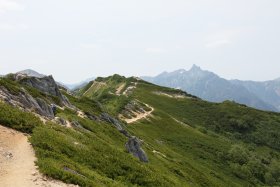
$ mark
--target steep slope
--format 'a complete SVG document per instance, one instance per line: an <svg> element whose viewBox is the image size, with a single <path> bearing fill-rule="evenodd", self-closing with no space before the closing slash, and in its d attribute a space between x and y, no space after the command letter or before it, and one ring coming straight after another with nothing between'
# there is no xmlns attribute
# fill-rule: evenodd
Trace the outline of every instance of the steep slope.
<svg viewBox="0 0 280 187"><path fill-rule="evenodd" d="M135 85L130 94L126 96L127 100L117 100L124 95L113 94L112 90L98 92L94 85L90 88L93 92L87 91L87 96L93 98L103 98L99 101L106 107L111 107L111 102L114 101L114 105L118 107L117 113L122 114L127 110L128 105L131 110L131 101L135 101L150 106L153 110L150 115L127 125L128 132L137 135L143 140L143 144L150 161L149 165L153 166L156 168L161 168L162 173L169 173L170 178L180 181L186 186L239 186L271 184L272 176L278 177L279 175L279 155L280 145L278 140L280 136L279 131L280 125L279 120L280 115L276 113L268 113L256 110L231 102L224 102L220 104L215 104L206 102L179 90L165 88L153 85L138 79L129 78L120 82L125 82L129 80ZM103 85L109 85L113 78L112 76L104 79L99 79ZM255 167L259 167L259 171L254 170ZM271 150L275 156L271 157ZM267 157L270 160L266 164ZM239 158L242 151L244 154ZM115 85L114 90L119 87Z"/></svg>
<svg viewBox="0 0 280 187"><path fill-rule="evenodd" d="M72 94L63 90L59 90L60 94L66 96L71 106L58 104L53 117L42 119L42 115L28 107L29 110L20 110L18 105L13 105L3 98L0 104L0 124L31 134L30 140L38 159L36 163L41 173L45 175L65 182L82 186L236 186L279 185L280 179L280 141L280 114L271 112L264 112L231 102L224 102L220 104L207 102L180 90L157 86L134 77L128 78L116 75L105 78L99 78ZM22 89L34 99L38 97L45 101L48 105L53 102L53 97L39 89L32 89L26 84L13 79L1 78L0 83L0 88L8 90L8 95L18 96ZM59 97L53 96L60 101Z"/></svg>
<svg viewBox="0 0 280 187"><path fill-rule="evenodd" d="M189 71L183 70L179 70L169 73L165 72L155 77L141 77L145 80L153 83L158 85L181 89L208 101L215 102L222 102L226 100L230 100L253 107L259 109L271 111L278 111L274 106L270 104L265 102L252 92L246 89L243 85L237 84L233 84L229 81L220 77L213 73L208 71L205 71L194 65Z"/></svg>
<svg viewBox="0 0 280 187"><path fill-rule="evenodd" d="M248 81L231 80L232 83L238 85L245 87L247 90L254 94L259 98L260 98L265 102L273 106L278 110L276 111L280 111L280 82L279 78L274 80L262 82Z"/></svg>

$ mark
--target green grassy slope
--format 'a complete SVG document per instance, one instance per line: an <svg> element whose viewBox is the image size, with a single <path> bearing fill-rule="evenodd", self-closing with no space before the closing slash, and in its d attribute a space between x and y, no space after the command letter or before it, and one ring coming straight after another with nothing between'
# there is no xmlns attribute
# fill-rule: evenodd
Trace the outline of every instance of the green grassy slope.
<svg viewBox="0 0 280 187"><path fill-rule="evenodd" d="M125 150L126 137L110 124L99 120L82 119L72 109L58 110L56 116L72 122L77 122L82 126L75 128L66 128L60 125L52 123L42 124L33 114L23 112L13 107L0 103L0 123L32 134L31 141L38 158L37 163L41 172L56 179L84 186L231 186L280 186L280 135L280 114L260 111L249 108L245 106L230 102L219 104L206 102L181 91L157 86L132 78L128 79L115 75L110 77L96 79L102 84L88 85L79 91L77 98L64 92L71 103L86 113L98 117L102 112L107 112L116 117L130 101L135 100L154 108L152 115L147 118L131 124L123 124L129 133L138 137L143 140L143 147L149 158L149 163L142 163ZM13 82L4 82L8 85L1 84L17 92L20 86ZM133 86L137 81L137 85L130 94L122 94L129 86ZM38 92L39 96L47 100L51 97L45 96ZM115 94L121 85L123 86L120 94Z"/></svg>
<svg viewBox="0 0 280 187"><path fill-rule="evenodd" d="M122 76L118 75L114 75L106 78L100 78L102 77L96 78L94 82L91 82L86 86L77 91L76 90L77 95L86 97L92 99L98 100L104 107L104 109L108 112L114 115L116 115L121 112L121 111L126 103L127 104L130 100L130 98L120 94L117 95L118 90L118 88L120 93L123 93L128 87L133 85L133 83L137 81L135 78L126 78Z"/></svg>
<svg viewBox="0 0 280 187"><path fill-rule="evenodd" d="M231 102L225 102L221 104L206 102L177 90L161 87L142 81L138 81L137 88L127 98L131 100L135 99L151 106L155 109L151 118L127 125L129 131L144 140L144 146L151 160L149 164L169 174L170 178L179 181L185 185L212 186L233 186L266 185L279 184L279 172L277 171L280 167L279 161L280 135L280 117L279 113L264 112ZM89 92L87 94L92 98L102 98L107 93L103 92L97 97ZM113 96L101 101L104 103L110 103L110 99L118 96ZM118 102L117 104L121 110L126 103ZM167 95L182 95L185 97L171 97ZM166 93L166 95L157 93Z"/></svg>

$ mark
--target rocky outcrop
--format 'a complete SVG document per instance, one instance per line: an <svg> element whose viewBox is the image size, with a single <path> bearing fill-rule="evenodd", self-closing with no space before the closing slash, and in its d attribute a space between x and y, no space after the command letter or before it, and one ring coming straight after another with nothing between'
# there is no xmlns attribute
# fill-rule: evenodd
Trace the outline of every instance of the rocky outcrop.
<svg viewBox="0 0 280 187"><path fill-rule="evenodd" d="M50 105L49 105L42 99L33 97L29 94L23 89L16 95L15 95L8 91L5 87L1 86L0 87L0 99L7 103L12 104L10 105L16 106L31 112L35 112L42 116L49 118L54 118L54 114Z"/></svg>
<svg viewBox="0 0 280 187"><path fill-rule="evenodd" d="M36 78L38 77L29 77L19 80L20 82L30 86L39 90L47 94L51 95L56 96L62 99L62 96L57 85L54 80L52 76L47 76L49 77Z"/></svg>
<svg viewBox="0 0 280 187"><path fill-rule="evenodd" d="M102 113L100 117L101 119L115 126L119 131L121 133L128 138L128 141L125 146L128 152L132 154L136 157L139 158L140 161L144 162L148 162L148 158L145 152L141 147L142 142L136 137L135 136L131 136L123 127L121 123L116 119L112 117L108 114L106 113Z"/></svg>
<svg viewBox="0 0 280 187"><path fill-rule="evenodd" d="M92 113L86 112L85 113L86 117L93 121L97 121L98 119L98 117L94 115L90 114Z"/></svg>
<svg viewBox="0 0 280 187"><path fill-rule="evenodd" d="M62 103L62 104L66 106L70 106L71 105L67 98L63 95L61 93L58 86L52 76L36 77L28 76L24 74L15 74L14 77L14 79L22 84L24 84L34 88L46 94L58 97Z"/></svg>
<svg viewBox="0 0 280 187"><path fill-rule="evenodd" d="M49 96L47 100L44 96L37 96L38 94L31 93L26 90L19 85L18 84L18 89L16 92L5 86L4 85L0 87L0 98L6 102L14 106L17 106L24 109L28 111L35 112L41 116L53 119L55 115L54 111L56 104L53 104L59 102L59 106L60 105L66 106L75 110L76 108L72 105L71 105L66 96L62 95L60 91L58 86L52 76L44 76L39 74L35 72L31 72L27 69L26 71L7 75L6 78L17 82L23 85L26 85L32 87L37 90L47 95L58 97L51 101ZM58 102L57 98L60 100Z"/></svg>
<svg viewBox="0 0 280 187"><path fill-rule="evenodd" d="M102 113L100 117L101 119L102 120L103 120L114 125L119 131L123 131L124 130L120 122L116 119L112 117L108 114L106 113Z"/></svg>
<svg viewBox="0 0 280 187"><path fill-rule="evenodd" d="M36 100L40 108L43 112L42 114L46 116L51 117L51 118L55 116L53 115L55 115L53 110L51 106L47 104L44 100L40 98L36 98Z"/></svg>
<svg viewBox="0 0 280 187"><path fill-rule="evenodd" d="M141 142L137 137L133 136L134 137L130 137L128 141L125 146L126 146L127 151L132 154L136 157L139 158L140 161L144 162L148 162L148 158L145 152L141 147Z"/></svg>

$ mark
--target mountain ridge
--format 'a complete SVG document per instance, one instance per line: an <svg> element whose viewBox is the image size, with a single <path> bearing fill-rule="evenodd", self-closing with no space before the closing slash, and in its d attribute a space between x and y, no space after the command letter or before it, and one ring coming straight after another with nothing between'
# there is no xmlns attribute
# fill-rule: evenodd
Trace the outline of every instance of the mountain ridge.
<svg viewBox="0 0 280 187"><path fill-rule="evenodd" d="M149 187L164 186L248 186L280 185L280 161L279 127L280 113L260 111L234 102L227 101L220 103L214 103L205 101L181 90L159 86L134 77L127 78L116 74L108 77L99 77L74 92L68 91L58 86L55 80L50 76L40 78L12 74L0 79L0 124L29 134L31 144L36 154L39 170L43 174L66 183L82 186L145 186ZM52 115L46 115L46 111L50 111Z"/></svg>
<svg viewBox="0 0 280 187"><path fill-rule="evenodd" d="M202 70L199 66L193 65L191 69L187 71L182 69L171 72L166 72L154 77L140 77L145 80L162 86L166 86L181 89L208 101L215 102L222 102L226 100L233 100L236 102L260 109L264 110L275 111L279 111L280 108L272 102L266 102L264 95L262 98L256 91L248 88L246 84L239 84L243 81L227 80L220 77L213 72ZM260 83L265 85L268 81ZM280 96L278 99L280 103Z"/></svg>

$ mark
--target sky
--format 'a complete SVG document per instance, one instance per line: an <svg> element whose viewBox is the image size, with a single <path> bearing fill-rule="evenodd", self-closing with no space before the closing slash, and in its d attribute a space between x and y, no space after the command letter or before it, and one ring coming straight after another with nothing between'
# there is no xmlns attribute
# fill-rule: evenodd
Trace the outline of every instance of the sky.
<svg viewBox="0 0 280 187"><path fill-rule="evenodd" d="M27 69L33 69L44 74L52 74L56 80L68 83L75 83L90 77L107 76L116 73L127 76L156 75L164 71L172 71L178 69L189 69L194 64L228 79L255 80L260 81L274 79L280 77L280 0L274 0L79 0L0 0L0 75Z"/></svg>

